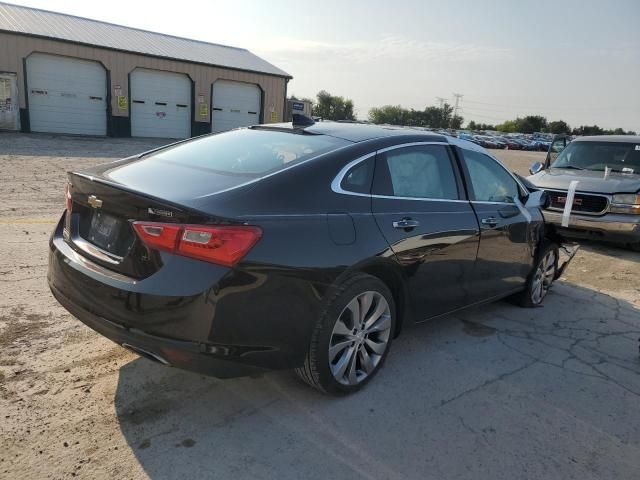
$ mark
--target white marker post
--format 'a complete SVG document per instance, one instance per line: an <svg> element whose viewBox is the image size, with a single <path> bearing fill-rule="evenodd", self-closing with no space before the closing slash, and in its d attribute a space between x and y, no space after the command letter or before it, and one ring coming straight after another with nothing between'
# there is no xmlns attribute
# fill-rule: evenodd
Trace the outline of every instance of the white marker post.
<svg viewBox="0 0 640 480"><path fill-rule="evenodd" d="M570 182L565 203L564 211L563 212L561 226L565 228L569 226L569 221L572 208L574 200L576 189L579 181L575 180Z"/></svg>

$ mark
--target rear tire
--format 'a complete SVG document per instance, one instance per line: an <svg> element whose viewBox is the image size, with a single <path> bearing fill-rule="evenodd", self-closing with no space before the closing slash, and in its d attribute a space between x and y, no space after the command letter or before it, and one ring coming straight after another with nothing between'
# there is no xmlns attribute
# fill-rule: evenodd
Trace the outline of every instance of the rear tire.
<svg viewBox="0 0 640 480"><path fill-rule="evenodd" d="M303 366L295 370L298 376L308 384L324 393L343 395L357 391L369 382L382 367L391 346L396 323L396 312L394 299L388 287L376 277L365 274L358 274L349 278L331 293L323 310L315 325L310 345Z"/></svg>
<svg viewBox="0 0 640 480"><path fill-rule="evenodd" d="M540 307L542 303L556 278L558 270L558 245L549 241L544 241L541 245L536 256L533 268L527 280L525 290L516 296L517 301L520 306L527 308Z"/></svg>

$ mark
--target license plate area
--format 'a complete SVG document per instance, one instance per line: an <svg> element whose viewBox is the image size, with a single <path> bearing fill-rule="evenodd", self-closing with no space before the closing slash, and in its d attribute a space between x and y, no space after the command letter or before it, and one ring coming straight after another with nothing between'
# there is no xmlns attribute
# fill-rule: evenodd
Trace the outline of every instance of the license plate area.
<svg viewBox="0 0 640 480"><path fill-rule="evenodd" d="M98 211L93 212L87 240L104 250L113 253L117 253L119 234L122 228L122 222L117 218L111 215Z"/></svg>

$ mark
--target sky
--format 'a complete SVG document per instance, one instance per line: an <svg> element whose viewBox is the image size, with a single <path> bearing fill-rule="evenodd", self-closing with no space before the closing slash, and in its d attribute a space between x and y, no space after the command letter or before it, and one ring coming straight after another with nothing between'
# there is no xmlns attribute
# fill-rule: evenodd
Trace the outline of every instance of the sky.
<svg viewBox="0 0 640 480"><path fill-rule="evenodd" d="M321 90L352 99L359 119L366 119L370 107L390 104L419 109L438 104L437 96L454 103L453 93L461 93L460 113L466 120L493 124L529 114L541 114L552 120L564 119L572 126L597 124L603 127L640 131L640 0L457 0L453 2L438 0L323 0L315 3L298 0L183 0L177 1L9 0L16 3L194 39L246 48L293 75L287 91L301 97L313 97Z"/></svg>

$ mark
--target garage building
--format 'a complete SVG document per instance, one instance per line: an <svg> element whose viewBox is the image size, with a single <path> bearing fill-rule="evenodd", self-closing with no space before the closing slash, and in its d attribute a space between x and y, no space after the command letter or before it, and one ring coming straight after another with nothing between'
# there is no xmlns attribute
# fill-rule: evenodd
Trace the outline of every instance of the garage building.
<svg viewBox="0 0 640 480"><path fill-rule="evenodd" d="M3 114L2 128L18 128L23 131L116 136L183 138L254 124L283 121L287 84L292 76L245 49L186 39L33 8L0 3L0 110Z"/></svg>

